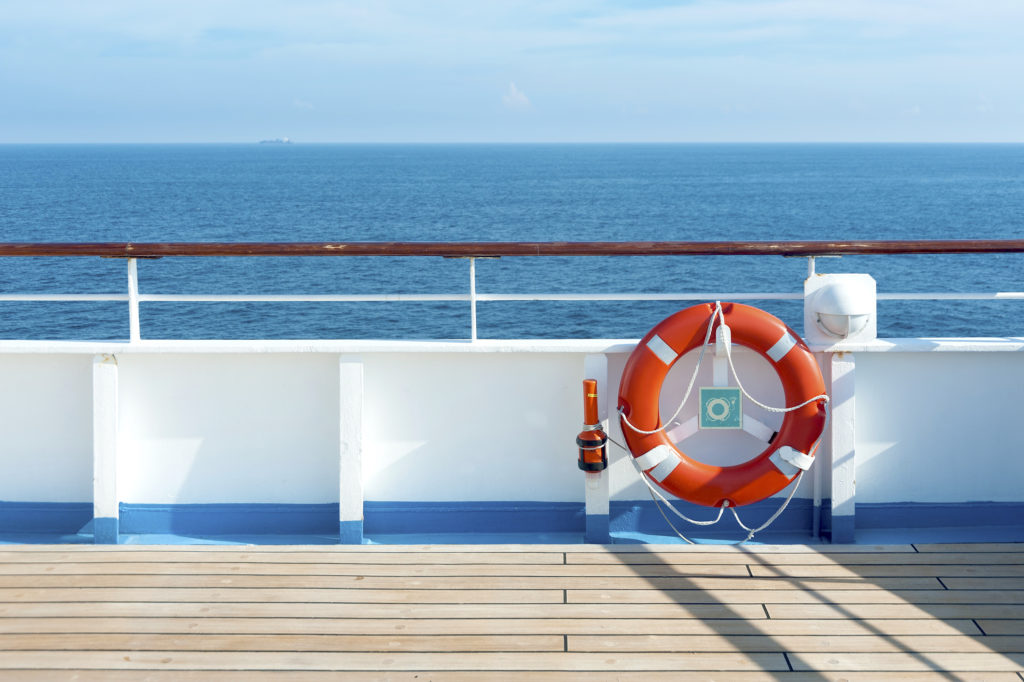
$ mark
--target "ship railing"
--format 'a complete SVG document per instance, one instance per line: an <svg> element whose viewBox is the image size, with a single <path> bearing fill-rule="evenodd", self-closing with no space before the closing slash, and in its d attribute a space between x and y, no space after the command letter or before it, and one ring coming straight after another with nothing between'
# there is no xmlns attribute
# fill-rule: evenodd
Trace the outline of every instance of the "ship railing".
<svg viewBox="0 0 1024 682"><path fill-rule="evenodd" d="M470 309L470 340L477 340L477 305L484 302L535 301L587 302L608 301L692 301L723 300L742 301L801 300L804 294L791 292L569 293L478 293L475 260L483 258L563 256L773 256L808 258L808 275L815 274L815 258L851 255L967 254L1024 253L1024 239L974 240L798 241L758 242L648 241L624 242L363 242L127 243L0 243L0 257L92 257L125 259L127 263L127 293L52 294L48 293L0 293L0 302L128 302L130 342L142 340L139 309L142 302L216 303L333 302L468 302ZM140 294L137 260L176 257L350 257L356 256L465 258L468 262L469 293L400 294ZM1024 299L1024 292L1016 291L960 293L878 293L878 301L914 300L955 301Z"/></svg>

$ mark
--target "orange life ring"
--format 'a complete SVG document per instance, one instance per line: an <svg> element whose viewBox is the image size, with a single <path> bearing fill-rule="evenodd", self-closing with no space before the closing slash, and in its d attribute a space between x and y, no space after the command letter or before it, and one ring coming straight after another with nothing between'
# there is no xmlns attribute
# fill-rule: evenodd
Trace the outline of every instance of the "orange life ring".
<svg viewBox="0 0 1024 682"><path fill-rule="evenodd" d="M736 303L722 303L722 310L734 342L756 351L772 364L782 384L787 407L811 401L802 407L786 413L781 427L766 449L747 462L732 466L713 466L692 459L675 446L662 429L648 435L639 432L660 429L659 399L663 382L671 367L678 358L703 344L709 326L716 323L715 304L701 304L675 313L654 327L640 342L628 359L621 378L618 402L622 432L638 467L665 490L679 498L704 506L719 507L727 501L730 506L742 506L770 497L790 484L799 472L795 467L777 463L781 454L793 450L808 463L825 424L825 386L817 362L803 341L779 319L759 309Z"/></svg>

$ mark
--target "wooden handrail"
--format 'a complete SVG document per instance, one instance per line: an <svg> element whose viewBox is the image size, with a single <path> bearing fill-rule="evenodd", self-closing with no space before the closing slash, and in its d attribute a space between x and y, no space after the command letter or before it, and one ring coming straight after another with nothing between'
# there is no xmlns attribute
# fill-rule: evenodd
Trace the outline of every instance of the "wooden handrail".
<svg viewBox="0 0 1024 682"><path fill-rule="evenodd" d="M1024 239L998 240L800 241L767 242L761 241L704 242L698 241L564 242L285 242L57 243L0 243L0 257L82 257L133 258L254 256L274 257L295 256L428 256L453 258L519 256L682 256L775 255L798 257L837 255L1004 253L1024 253Z"/></svg>

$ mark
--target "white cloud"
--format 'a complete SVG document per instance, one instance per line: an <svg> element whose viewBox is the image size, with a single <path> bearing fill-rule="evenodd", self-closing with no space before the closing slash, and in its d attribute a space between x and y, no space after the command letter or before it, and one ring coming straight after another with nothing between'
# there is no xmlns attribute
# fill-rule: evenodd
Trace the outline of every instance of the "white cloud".
<svg viewBox="0 0 1024 682"><path fill-rule="evenodd" d="M518 89L514 82L510 82L506 91L502 96L502 103L509 109L522 111L531 108L531 102L524 92Z"/></svg>

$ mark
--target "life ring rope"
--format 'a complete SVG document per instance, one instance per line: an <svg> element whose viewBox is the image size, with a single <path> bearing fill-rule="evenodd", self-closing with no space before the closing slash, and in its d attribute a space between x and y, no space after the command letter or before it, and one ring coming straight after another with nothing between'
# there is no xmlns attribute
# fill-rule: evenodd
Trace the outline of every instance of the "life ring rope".
<svg viewBox="0 0 1024 682"><path fill-rule="evenodd" d="M648 490L659 511L679 537L685 541L691 543L669 520L659 503L663 502L676 516L689 523L702 526L713 525L721 520L725 507L729 507L738 525L749 533L738 545L751 540L755 534L769 527L786 509L795 495L804 474L808 469L830 423L830 399L821 383L820 372L817 381L820 393L807 398L808 392L791 396L803 401L790 406L778 407L768 405L754 398L743 386L733 362L731 343L732 331L727 323L725 311L720 301L716 301L707 318L706 327L696 364L682 399L671 418L663 422L657 417L658 427L650 430L641 429L629 420L627 413L632 411L633 400L636 396L627 389L620 396L618 411L623 432L631 446L626 447L616 442L612 442L630 454L630 459ZM820 403L821 429L814 440L792 440L792 435L774 450L766 450L760 455L743 466L745 472L753 472L752 466L756 461L765 463L753 465L765 471L763 467L769 460L774 467L772 471L781 472L788 480L785 486L773 488L775 493L787 487L791 489L779 508L760 526L752 528L743 523L736 509L737 505L727 496L717 504L711 504L706 494L699 500L677 492L679 480L675 470L686 457L668 438L668 428L676 429L680 424L673 425L690 398L700 370L706 349L718 322L716 340L721 354L724 350L730 372L743 396L765 411L777 413L791 413L815 403ZM664 382L665 373L682 353L696 349L698 337L691 342L681 341L691 336L678 336L682 334L699 334L701 322L694 320L691 313L690 331L668 320L664 321L648 334L642 347L648 352L647 359L640 360L641 366L645 363L649 366L653 364L667 369L647 371L648 382L656 382L659 375ZM785 383L793 380L793 363L798 362L786 356L799 345L804 358L810 357L806 348L791 331L775 318L755 309L739 306L771 319L781 328L782 336L766 339L761 335L760 342L770 347L760 346L759 352L777 366L776 372L786 362L787 372L783 381L788 396L790 384ZM681 512L653 485L654 481L679 497L708 506L719 506L718 514L713 520L701 521L691 519ZM744 326L740 326L741 338L749 342L751 338L751 313L744 313ZM647 443L647 449L638 451L633 448L632 437L626 428ZM650 420L652 406L657 413L657 393L654 393L654 405L650 403L652 394L647 392L645 413ZM660 335L664 328L676 337L671 347ZM769 495L773 494L770 483L761 487ZM672 487L666 487L669 476L675 477ZM673 347L680 348L679 341L687 349L677 352ZM807 360L800 360L800 366L807 367ZM653 444L648 437L656 434L656 439ZM808 388L813 386L813 382L803 384ZM643 352L640 346L634 353ZM739 504L749 504L749 501L740 501ZM697 311L696 307L687 310ZM621 400L624 394L627 401ZM632 355L629 362L634 362ZM664 327L666 323L673 326ZM759 474L766 477L770 474ZM746 500L751 499L748 493Z"/></svg>
<svg viewBox="0 0 1024 682"><path fill-rule="evenodd" d="M814 396L797 405L781 408L770 406L760 402L747 392L743 387L734 366L731 352L732 344L728 342L725 346L726 355L732 375L744 396L756 405L768 411L779 413L785 413L797 410L805 406L820 400L827 406L831 398L825 393ZM788 352L795 345L795 341L787 332L773 348L768 350L767 354L776 362ZM713 325L713 321L716 316L721 320L721 326L727 326L720 300L716 302L716 309L712 316L712 322L709 322L709 330ZM784 344L785 350L778 349L780 344Z"/></svg>
<svg viewBox="0 0 1024 682"><path fill-rule="evenodd" d="M650 435L664 431L666 427L678 417L691 394L698 375L699 369L702 363L705 351L709 344L714 325L715 313L709 319L706 333L700 350L695 368L683 397L674 414L661 426L649 431L638 428L628 420L621 405L616 408L620 418L635 432L644 435ZM720 302L716 301L716 312L721 309Z"/></svg>
<svg viewBox="0 0 1024 682"><path fill-rule="evenodd" d="M739 515L736 507L725 504L719 508L717 516L712 520L701 521L689 518L675 507L648 479L636 458L632 457L630 450L624 445L609 437L609 441L626 453L636 469L640 479L646 486L659 512L679 538L690 544L697 544L680 532L670 521L662 509L659 501L669 508L675 516L693 525L702 526L709 526L717 524L721 519L725 509L729 508L739 526L744 530L748 531L748 536L741 541L732 544L741 545L751 540L757 533L766 529L783 513L790 503L806 471L802 470L790 485L790 491L785 500L776 512L761 525L753 529L744 524ZM830 419L829 403L825 403L825 421L823 427L823 433L827 432Z"/></svg>
<svg viewBox="0 0 1024 682"><path fill-rule="evenodd" d="M684 395L672 416L658 428L649 431L641 429L630 422L621 405L617 408L620 418L633 431L642 435L651 435L662 431L678 417L692 393L714 326L717 317L720 321L720 327L728 328L720 300L716 301L714 310L708 321L705 337L700 349L698 359ZM797 405L779 408L762 403L752 396L743 386L733 363L731 342L725 345L728 363L731 373L743 395L754 404L767 411L778 413L785 413L797 410L817 401L823 401L827 411L830 398L824 393L812 397ZM769 349L768 354L773 357L777 355L780 359L785 354L779 346L787 340L788 334L779 341L776 347ZM795 342L785 344L787 352ZM817 441L812 451L817 448Z"/></svg>

